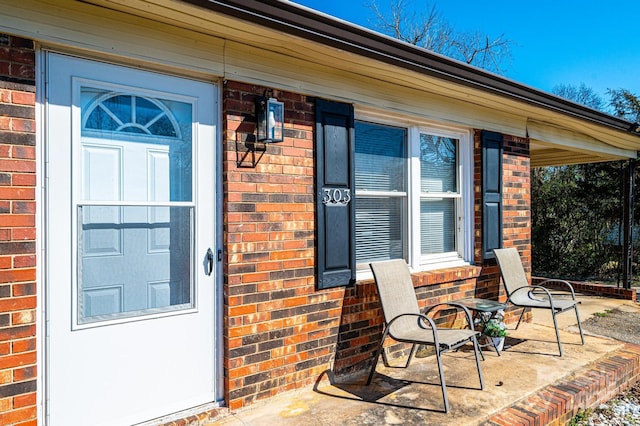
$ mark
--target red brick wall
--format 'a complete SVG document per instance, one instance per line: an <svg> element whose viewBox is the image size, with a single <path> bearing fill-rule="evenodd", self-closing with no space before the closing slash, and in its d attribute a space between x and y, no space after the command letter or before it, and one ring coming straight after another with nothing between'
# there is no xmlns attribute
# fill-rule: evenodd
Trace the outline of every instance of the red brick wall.
<svg viewBox="0 0 640 426"><path fill-rule="evenodd" d="M528 277L531 273L531 205L529 142L525 139L504 134L503 173L503 247L516 247L519 252ZM481 146L481 131L477 130L474 137L475 167L474 189L475 197L474 209L475 217L475 265L482 265L482 270L477 283L477 297L493 299L498 298L502 301L506 301L506 295L500 281L500 274L495 260L482 261L482 229ZM520 315L521 310L510 308L507 317L507 323ZM528 320L531 314L525 314L523 320Z"/></svg>
<svg viewBox="0 0 640 426"><path fill-rule="evenodd" d="M226 81L224 91L224 157L225 297L225 387L230 408L236 409L279 392L311 384L327 369L346 374L367 368L382 331L382 313L373 281L362 281L351 287L317 291L315 287L314 266L314 185L313 100L302 95L275 90L274 96L285 102L285 142L265 145L255 141L254 97L263 95L265 88L236 82ZM528 143L507 137L505 142L504 219L514 222L504 227L505 245L517 245L530 258ZM420 306L467 297L498 297L498 273L495 263L477 266L415 274L413 278ZM476 214L475 229L481 229L480 215ZM403 346L397 345L390 350L398 352ZM478 192L479 169L475 187ZM476 232L476 241L482 236Z"/></svg>
<svg viewBox="0 0 640 426"><path fill-rule="evenodd" d="M35 139L35 55L32 41L0 34L0 425L36 425L36 419L36 269L36 249L35 190L36 184Z"/></svg>
<svg viewBox="0 0 640 426"><path fill-rule="evenodd" d="M263 94L265 88L226 81L224 89L224 158L223 162L225 270L225 356L224 363L227 397L230 408L238 408L255 400L268 397L276 393L312 383L326 367L334 352L333 346L337 332L344 289L315 291L314 272L315 243L314 238L314 201L313 102L300 95L278 91L272 94L285 103L285 142L272 144L255 143L255 97Z"/></svg>
<svg viewBox="0 0 640 426"><path fill-rule="evenodd" d="M525 268L530 276L531 266L531 207L530 174L529 144L527 139L505 136L504 145L503 168L503 238L505 247L514 247L518 249Z"/></svg>
<svg viewBox="0 0 640 426"><path fill-rule="evenodd" d="M313 100L299 94L277 91L273 94L285 102L286 116L285 142L266 145L255 142L254 98L264 93L264 88L235 82L226 82L224 89L223 151L225 280L224 285L224 364L226 399L233 410L280 392L312 384L327 369L333 368L339 373L355 372L369 366L374 348L381 335L382 316L375 288L370 280L350 287L316 291L315 285ZM33 44L29 41L0 35L0 332L0 424L35 424L36 403L35 284L35 97ZM528 146L525 140L507 137L505 141L504 206L505 246L518 246L528 269L530 265L530 206ZM421 306L470 296L495 297L499 291L496 265L476 260L478 266L415 274L414 281ZM481 242L479 213L476 209L476 243ZM478 193L479 173L477 169L475 187Z"/></svg>

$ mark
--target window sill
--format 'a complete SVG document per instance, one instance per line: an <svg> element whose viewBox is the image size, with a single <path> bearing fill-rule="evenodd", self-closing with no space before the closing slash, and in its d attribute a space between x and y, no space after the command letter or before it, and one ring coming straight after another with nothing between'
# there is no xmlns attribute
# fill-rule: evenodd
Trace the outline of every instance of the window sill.
<svg viewBox="0 0 640 426"><path fill-rule="evenodd" d="M412 272L412 276L418 276L418 282L413 281L416 287L428 285L432 285L479 278L482 268L477 266L466 264L467 265L453 266L440 269L431 269L423 271L418 271Z"/></svg>
<svg viewBox="0 0 640 426"><path fill-rule="evenodd" d="M414 279L414 286L417 287L471 279L475 279L479 277L482 269L481 267L462 262L454 264L449 263L446 266L442 264L434 265L423 265L421 269L417 270L411 269L411 274ZM357 272L357 282L361 282L373 280L373 275L370 270L365 270Z"/></svg>

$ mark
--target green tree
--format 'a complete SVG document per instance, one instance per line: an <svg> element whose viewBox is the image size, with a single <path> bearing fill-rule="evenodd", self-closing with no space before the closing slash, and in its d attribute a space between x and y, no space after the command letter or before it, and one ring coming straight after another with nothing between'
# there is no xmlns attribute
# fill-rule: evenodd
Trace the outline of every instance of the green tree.
<svg viewBox="0 0 640 426"><path fill-rule="evenodd" d="M532 173L532 232L533 272L539 275L582 279L591 277L614 278L616 273L616 251L620 213L620 161L606 163L586 164L534 169Z"/></svg>
<svg viewBox="0 0 640 426"><path fill-rule="evenodd" d="M623 169L628 165L626 161L611 162L532 169L532 229L533 274L582 279L593 277L607 279L615 278L619 271L622 217L622 189ZM640 116L640 103L635 95L625 90L609 90L610 102L606 102L591 89L582 84L578 86L562 85L554 87L555 94L600 110L612 109L615 114L631 121L637 121Z"/></svg>

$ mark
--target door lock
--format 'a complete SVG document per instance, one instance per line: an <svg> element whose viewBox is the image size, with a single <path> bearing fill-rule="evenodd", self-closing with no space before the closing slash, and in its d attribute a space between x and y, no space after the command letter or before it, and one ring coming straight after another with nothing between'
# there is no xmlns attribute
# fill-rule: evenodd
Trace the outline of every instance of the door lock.
<svg viewBox="0 0 640 426"><path fill-rule="evenodd" d="M206 273L209 277L212 274L214 262L214 256L213 251L209 247L206 254L207 269Z"/></svg>

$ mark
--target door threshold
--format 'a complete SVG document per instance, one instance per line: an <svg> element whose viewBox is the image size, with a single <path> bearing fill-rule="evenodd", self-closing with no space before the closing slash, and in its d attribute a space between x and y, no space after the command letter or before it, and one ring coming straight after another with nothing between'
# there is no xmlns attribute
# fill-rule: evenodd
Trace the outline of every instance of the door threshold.
<svg viewBox="0 0 640 426"><path fill-rule="evenodd" d="M206 424L229 413L228 407L224 406L219 402L212 402L197 406L161 417L140 423L135 424L134 426L159 426L180 420L189 420L188 424ZM197 419L199 423L190 423Z"/></svg>

